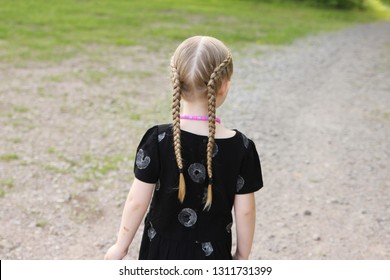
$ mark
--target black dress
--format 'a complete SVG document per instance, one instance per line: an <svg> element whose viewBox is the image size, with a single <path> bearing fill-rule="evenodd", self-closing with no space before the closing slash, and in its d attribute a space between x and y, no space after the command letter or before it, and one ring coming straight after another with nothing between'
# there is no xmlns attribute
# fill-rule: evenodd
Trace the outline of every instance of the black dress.
<svg viewBox="0 0 390 280"><path fill-rule="evenodd" d="M232 210L235 195L254 192L260 189L263 185L260 163L254 143L238 130L233 137L224 139L216 139L213 155L213 194L212 205L209 211L203 211L204 204L207 193L208 179L206 165L206 153L207 137L181 130L182 154L186 187L186 194L183 204L178 199L178 187L179 173L173 148L172 125L160 125L147 130L137 149L136 162L134 167L135 177L140 180L147 183L156 183L154 194L148 213L145 219L145 226L138 259L231 259L232 239L231 235L232 219Z"/></svg>

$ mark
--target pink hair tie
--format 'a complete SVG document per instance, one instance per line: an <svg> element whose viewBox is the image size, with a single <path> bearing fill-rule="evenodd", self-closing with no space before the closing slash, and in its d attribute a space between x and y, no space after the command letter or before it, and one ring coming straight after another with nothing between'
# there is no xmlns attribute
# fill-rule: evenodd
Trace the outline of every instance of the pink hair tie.
<svg viewBox="0 0 390 280"><path fill-rule="evenodd" d="M180 115L180 119L192 120L207 121L209 120L208 116L200 116L184 115ZM217 118L216 116L215 120L217 123L221 123L221 122L220 118Z"/></svg>

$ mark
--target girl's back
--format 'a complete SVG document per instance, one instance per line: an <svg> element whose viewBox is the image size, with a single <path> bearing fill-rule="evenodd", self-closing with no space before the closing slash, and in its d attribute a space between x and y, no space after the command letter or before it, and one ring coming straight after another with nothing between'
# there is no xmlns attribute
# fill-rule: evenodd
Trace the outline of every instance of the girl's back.
<svg viewBox="0 0 390 280"><path fill-rule="evenodd" d="M245 135L238 131L234 131L231 137L220 139L216 138L213 154L213 173L215 179L213 183L213 203L208 212L204 210L207 193L208 181L206 169L206 155L207 137L182 130L181 134L182 152L184 160L184 174L186 185L186 195L182 204L177 198L177 191L179 172L173 150L173 134L172 125L161 125L154 127L147 131L138 148L137 159L135 167L135 174L137 178L145 182L157 182L152 202L145 221L145 229L140 254L140 259L201 259L205 258L220 259L231 259L231 243L232 211L235 195L249 193L256 191L262 186L262 181L259 162L255 146Z"/></svg>

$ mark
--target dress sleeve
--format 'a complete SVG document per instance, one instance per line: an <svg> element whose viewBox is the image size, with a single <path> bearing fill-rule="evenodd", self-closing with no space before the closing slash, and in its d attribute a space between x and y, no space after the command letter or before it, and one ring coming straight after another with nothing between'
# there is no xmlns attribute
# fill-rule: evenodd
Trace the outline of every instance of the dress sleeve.
<svg viewBox="0 0 390 280"><path fill-rule="evenodd" d="M160 168L159 150L158 147L158 127L156 126L149 129L145 134L139 144L137 150L134 167L134 173L136 178L143 182L148 183L155 183L158 181Z"/></svg>
<svg viewBox="0 0 390 280"><path fill-rule="evenodd" d="M244 136L245 142L245 152L243 160L241 166L240 173L237 179L237 187L236 194L244 194L251 193L257 191L263 187L263 183L261 167L260 161L254 142Z"/></svg>

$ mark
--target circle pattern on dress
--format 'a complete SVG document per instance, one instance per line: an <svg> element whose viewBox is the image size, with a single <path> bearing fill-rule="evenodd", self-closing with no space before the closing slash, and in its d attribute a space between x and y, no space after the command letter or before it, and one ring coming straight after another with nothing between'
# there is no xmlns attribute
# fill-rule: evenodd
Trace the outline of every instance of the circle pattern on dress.
<svg viewBox="0 0 390 280"><path fill-rule="evenodd" d="M181 224L186 227L192 227L197 221L197 215L195 211L193 209L189 208L185 208L181 210L181 211L178 215L178 219Z"/></svg>
<svg viewBox="0 0 390 280"><path fill-rule="evenodd" d="M136 164L137 168L142 170L143 169L147 168L150 163L151 160L149 156L145 156L144 153L143 149L139 149L139 150L136 157Z"/></svg>
<svg viewBox="0 0 390 280"><path fill-rule="evenodd" d="M243 134L241 134L243 139L243 143L246 149L247 148L249 147L249 141L247 137Z"/></svg>
<svg viewBox="0 0 390 280"><path fill-rule="evenodd" d="M204 242L200 245L202 245L202 249L205 254L206 258L207 257L211 255L213 251L213 247L211 243L212 242Z"/></svg>
<svg viewBox="0 0 390 280"><path fill-rule="evenodd" d="M190 178L196 183L202 183L205 181L206 177L206 169L204 165L200 163L194 163L189 166L188 171Z"/></svg>
<svg viewBox="0 0 390 280"><path fill-rule="evenodd" d="M242 189L245 183L245 180L239 175L237 179L236 189L238 193L241 189Z"/></svg>
<svg viewBox="0 0 390 280"><path fill-rule="evenodd" d="M156 183L155 188L156 191L159 191L161 186L160 180L159 179Z"/></svg>
<svg viewBox="0 0 390 280"><path fill-rule="evenodd" d="M163 132L159 134L158 137L158 142L160 142L165 138L166 134L166 132Z"/></svg>
<svg viewBox="0 0 390 280"><path fill-rule="evenodd" d="M219 148L217 144L215 142L213 149L212 157L215 157L218 153L219 152Z"/></svg>
<svg viewBox="0 0 390 280"><path fill-rule="evenodd" d="M156 231L153 227L152 223L150 223L150 226L147 232L148 236L150 241L152 241L152 239L156 236L157 232Z"/></svg>
<svg viewBox="0 0 390 280"><path fill-rule="evenodd" d="M231 233L231 229L233 224L232 222L230 223L226 226L226 231L229 233Z"/></svg>

